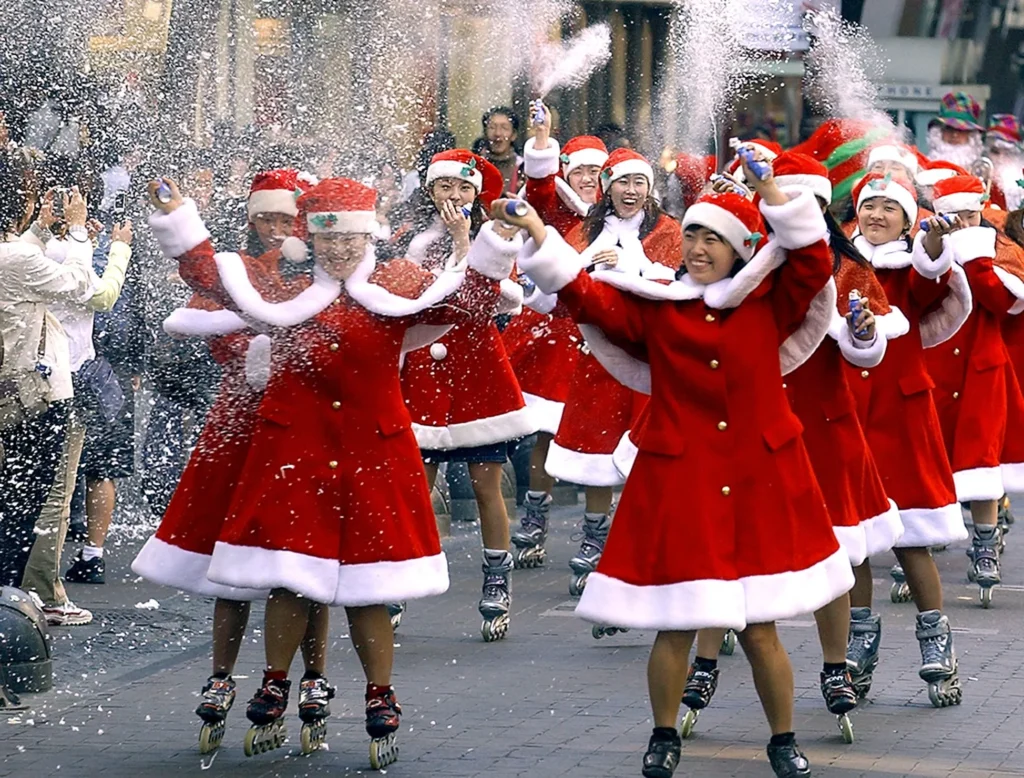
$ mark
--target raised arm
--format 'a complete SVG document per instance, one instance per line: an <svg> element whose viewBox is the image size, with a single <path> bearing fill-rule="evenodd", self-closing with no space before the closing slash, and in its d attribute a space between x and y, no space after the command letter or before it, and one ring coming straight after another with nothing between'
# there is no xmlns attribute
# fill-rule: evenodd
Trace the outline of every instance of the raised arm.
<svg viewBox="0 0 1024 778"><path fill-rule="evenodd" d="M129 221L114 229L111 242L107 248L106 267L93 295L86 306L98 312L109 312L117 301L123 288L128 266L132 253L130 245L132 238L132 227Z"/></svg>

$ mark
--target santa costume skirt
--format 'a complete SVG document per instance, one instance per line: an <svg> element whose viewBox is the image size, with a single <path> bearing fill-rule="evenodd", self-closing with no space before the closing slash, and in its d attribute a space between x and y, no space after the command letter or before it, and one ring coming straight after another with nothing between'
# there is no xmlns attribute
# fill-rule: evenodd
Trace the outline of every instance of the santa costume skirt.
<svg viewBox="0 0 1024 778"><path fill-rule="evenodd" d="M727 499L736 501L732 517L711 519L692 506L712 497L687 498L687 483L677 458L641 451L624 488L603 554L595 572L591 573L575 613L593 623L640 629L673 630L724 628L742 630L749 624L773 622L817 610L853 587L853 576L847 552L840 548L821 507L819 490L808 488L791 497L790 520L775 521L772 513L755 504L746 505L739 488ZM793 516L821 516L820 522L796 521ZM793 453L804 460L798 470L806 470L806 454ZM691 488L718 491L705 483Z"/></svg>
<svg viewBox="0 0 1024 778"><path fill-rule="evenodd" d="M578 361L559 428L550 447L544 467L549 475L562 481L586 486L603 487L620 485L625 481L614 464L614 452L647 401L647 397L625 387L609 374L591 353L585 352Z"/></svg>
<svg viewBox="0 0 1024 778"><path fill-rule="evenodd" d="M522 313L514 318L502 334L509 359L538 431L554 435L558 430L582 344L582 338L576 325L570 317L544 314L525 308Z"/></svg>
<svg viewBox="0 0 1024 778"><path fill-rule="evenodd" d="M262 393L248 391L239 375L225 372L219 393L206 419L204 427L182 475L177 488L156 532L145 544L131 565L134 572L153 582L201 595L240 601L266 598L268 590L224 585L210 580L207 574L215 544L225 524L236 484L244 466L251 442Z"/></svg>
<svg viewBox="0 0 1024 778"><path fill-rule="evenodd" d="M955 490L952 475L932 394L933 382L926 375L919 379L915 376L899 379L885 371L885 361L880 369L866 370L850 367L847 374L856 400L858 416L882 480L884 491L899 507L904 534L893 546L908 548L942 546L968 538Z"/></svg>

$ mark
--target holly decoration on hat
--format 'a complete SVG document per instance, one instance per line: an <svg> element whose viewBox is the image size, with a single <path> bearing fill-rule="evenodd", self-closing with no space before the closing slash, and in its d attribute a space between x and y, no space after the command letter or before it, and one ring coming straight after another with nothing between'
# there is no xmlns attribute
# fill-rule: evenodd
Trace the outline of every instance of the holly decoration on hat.
<svg viewBox="0 0 1024 778"><path fill-rule="evenodd" d="M570 160L569 155L564 153L560 155L560 161L564 164L569 164Z"/></svg>
<svg viewBox="0 0 1024 778"><path fill-rule="evenodd" d="M744 246L749 246L755 251L757 250L757 246L764 237L762 233L758 231L755 231L750 233L744 241Z"/></svg>
<svg viewBox="0 0 1024 778"><path fill-rule="evenodd" d="M329 230L335 227L338 222L338 218L337 214L331 213L319 213L310 216L310 221L314 227L325 230Z"/></svg>
<svg viewBox="0 0 1024 778"><path fill-rule="evenodd" d="M876 179L868 183L869 187L874 190L883 190L892 182L892 173L886 173L884 177L880 179Z"/></svg>
<svg viewBox="0 0 1024 778"><path fill-rule="evenodd" d="M1024 188L1024 178L1020 178L1022 179L1017 179L1015 183L1019 187Z"/></svg>
<svg viewBox="0 0 1024 778"><path fill-rule="evenodd" d="M467 177L471 176L477 165L475 158L471 158L467 164L460 170L460 176Z"/></svg>

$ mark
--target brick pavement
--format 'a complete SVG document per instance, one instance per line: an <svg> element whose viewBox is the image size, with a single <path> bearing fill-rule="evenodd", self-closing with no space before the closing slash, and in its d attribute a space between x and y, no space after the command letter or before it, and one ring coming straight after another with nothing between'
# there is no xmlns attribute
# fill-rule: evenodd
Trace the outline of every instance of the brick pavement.
<svg viewBox="0 0 1024 778"><path fill-rule="evenodd" d="M508 778L515 776L636 776L651 724L645 693L645 665L651 635L632 632L595 642L586 625L571 616L566 562L574 550L569 538L579 508L555 511L548 567L516 575L513 626L508 640L487 646L479 639L476 603L479 584L478 534L461 526L447 543L453 587L445 597L413 603L398 635L396 686L404 708L401 761L387 769L388 775ZM329 750L305 758L298 755L298 720L289 714L290 744L277 752L246 760L240 747L245 727L243 704L257 685L262 658L258 609L239 663L240 701L229 721L224 745L207 771L196 750L197 723L192 711L208 668L209 602L136 581L126 568L137 541L112 550L107 587L75 587L71 596L85 606L97 604L98 624L78 630L55 630L56 689L31 700L33 711L0 719L0 776L94 776L134 778L169 775L254 776L360 775L368 773L362 711L363 682L341 611L334 611L329 677L340 688L328 734ZM884 619L882 657L869 701L853 714L858 742L845 746L816 689L821 656L810 616L780 627L796 668L798 736L818 776L956 776L960 778L1024 775L1024 660L1018 650L1024 630L1023 526L1010 535L1004 580L990 612L978 607L976 589L966 584L962 545L938 555L961 662L966 697L961 707L935 711L916 672L920 657L913 634L914 608L888 602L888 559L879 559L875 572L879 607ZM771 776L763 751L768 734L741 650L723 661L720 690L685 747L680 776ZM134 603L158 599L159 611L136 611Z"/></svg>

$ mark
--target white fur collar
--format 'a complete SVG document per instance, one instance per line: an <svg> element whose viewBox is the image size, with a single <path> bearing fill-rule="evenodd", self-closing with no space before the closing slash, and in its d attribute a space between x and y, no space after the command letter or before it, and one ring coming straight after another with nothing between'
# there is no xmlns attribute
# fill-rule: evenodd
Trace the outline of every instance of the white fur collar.
<svg viewBox="0 0 1024 778"><path fill-rule="evenodd" d="M859 232L853 236L853 243L858 250L872 265L876 269L896 269L908 267L912 264L911 253L908 249L906 241L902 239L877 245L872 244Z"/></svg>
<svg viewBox="0 0 1024 778"><path fill-rule="evenodd" d="M233 311L222 309L212 311L187 307L174 310L163 322L163 330L173 337L214 337L242 331L249 327L244 319Z"/></svg>
<svg viewBox="0 0 1024 778"><path fill-rule="evenodd" d="M955 261L961 264L977 259L994 258L996 253L996 230L991 227L979 226L964 228L953 232L946 236L953 250Z"/></svg>
<svg viewBox="0 0 1024 778"><path fill-rule="evenodd" d="M595 255L609 249L615 250L619 257L616 267L612 270L604 271L632 276L643 275L654 263L647 257L639 236L639 231L645 214L641 212L631 218L624 220L610 214L605 217L602 231L594 241L579 254L588 265Z"/></svg>
<svg viewBox="0 0 1024 778"><path fill-rule="evenodd" d="M584 202L576 192L571 187L565 179L560 176L555 176L554 179L556 191L563 204L572 212L581 218L585 217L592 205Z"/></svg>
<svg viewBox="0 0 1024 778"><path fill-rule="evenodd" d="M673 301L693 300L702 298L707 306L718 309L726 309L738 307L748 295L761 284L768 275L783 264L787 253L776 245L774 239L770 239L736 275L708 285L696 284L688 274L667 284L637 275L630 275L613 271L598 271L593 273L593 278L646 299Z"/></svg>
<svg viewBox="0 0 1024 778"><path fill-rule="evenodd" d="M435 215L427 229L413 237L406 252L406 258L416 262L421 265L426 260L429 247L435 242L443 238L447 231L439 215Z"/></svg>

